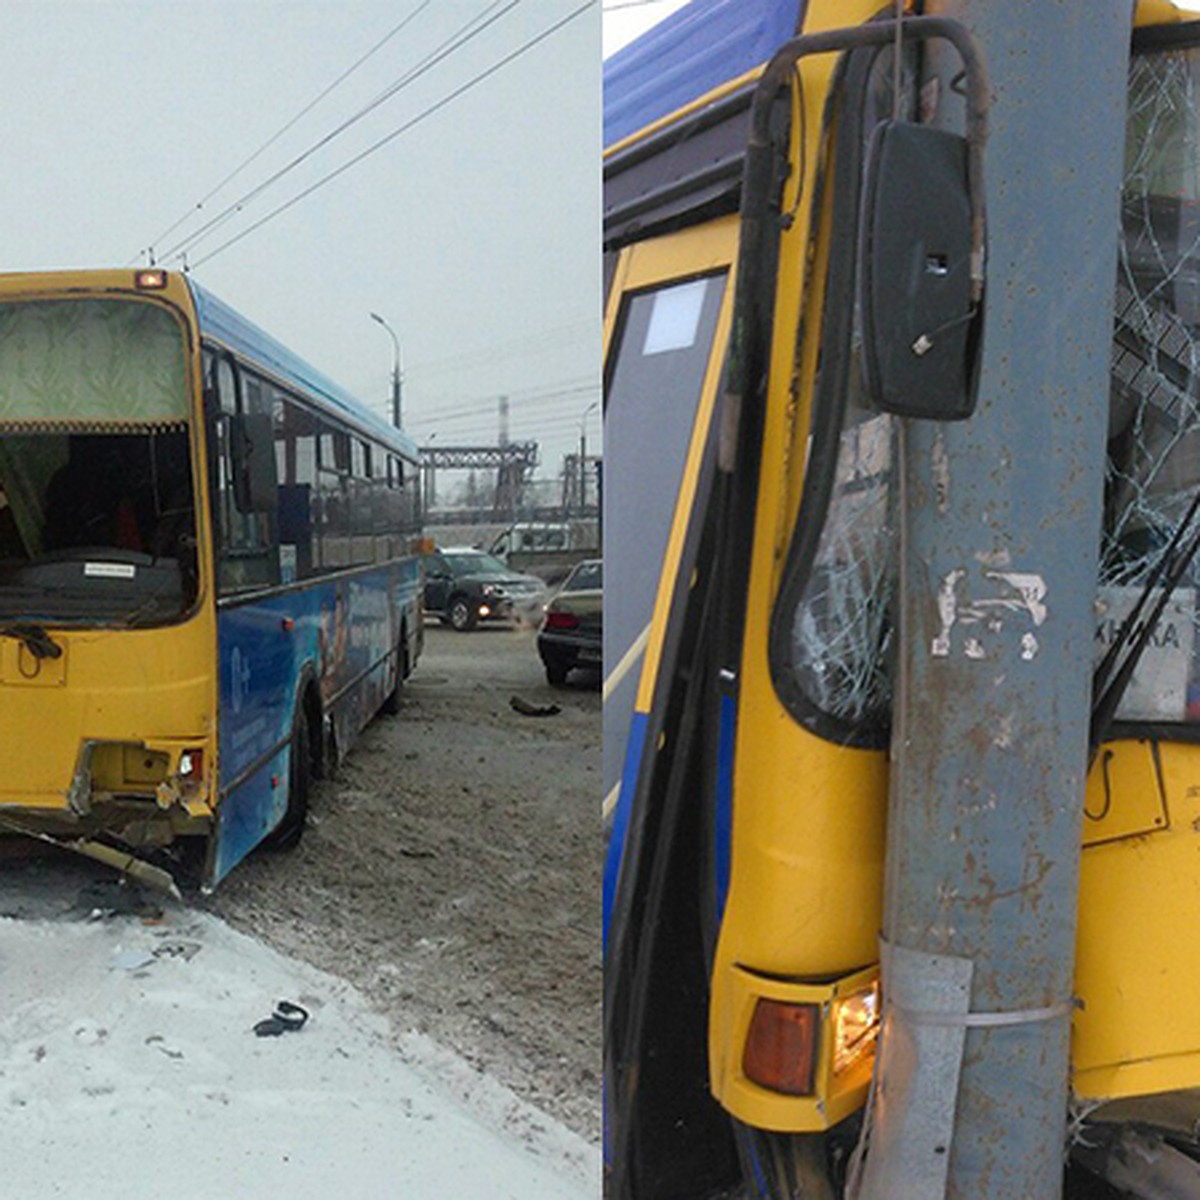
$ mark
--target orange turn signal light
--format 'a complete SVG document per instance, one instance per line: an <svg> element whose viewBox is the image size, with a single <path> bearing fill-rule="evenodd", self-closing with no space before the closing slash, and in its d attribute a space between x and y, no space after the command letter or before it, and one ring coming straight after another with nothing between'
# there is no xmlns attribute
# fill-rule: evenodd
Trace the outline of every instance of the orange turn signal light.
<svg viewBox="0 0 1200 1200"><path fill-rule="evenodd" d="M748 1079L761 1086L780 1093L799 1096L812 1095L814 1088L820 1008L813 1004L796 1004L759 998L751 1020L743 1056L743 1072Z"/></svg>
<svg viewBox="0 0 1200 1200"><path fill-rule="evenodd" d="M165 271L160 269L146 269L135 272L135 285L138 289L147 290L161 290L167 286L167 275Z"/></svg>

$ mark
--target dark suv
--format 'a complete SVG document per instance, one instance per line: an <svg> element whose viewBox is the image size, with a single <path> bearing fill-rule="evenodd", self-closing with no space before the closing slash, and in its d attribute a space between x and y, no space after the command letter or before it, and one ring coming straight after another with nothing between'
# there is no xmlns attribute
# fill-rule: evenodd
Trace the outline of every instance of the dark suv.
<svg viewBox="0 0 1200 1200"><path fill-rule="evenodd" d="M464 632L474 629L479 621L522 619L534 624L540 617L546 589L542 579L512 571L499 560L479 550L467 548L447 548L437 550L422 556L425 576L424 597L425 611L438 617L457 631Z"/></svg>

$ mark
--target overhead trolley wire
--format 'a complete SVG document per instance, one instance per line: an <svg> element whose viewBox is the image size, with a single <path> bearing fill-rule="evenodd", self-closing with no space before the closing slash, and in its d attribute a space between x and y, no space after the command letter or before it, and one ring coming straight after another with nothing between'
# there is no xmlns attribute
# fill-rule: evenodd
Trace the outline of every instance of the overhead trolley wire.
<svg viewBox="0 0 1200 1200"><path fill-rule="evenodd" d="M510 402L511 411L534 405L539 405L549 401L572 396L593 394L601 390L598 382L573 385L566 381L560 385L550 386L536 392L518 393L496 393L456 403L443 407L413 412L409 418L410 423L419 421L459 419L480 414L494 414L499 400L506 397Z"/></svg>
<svg viewBox="0 0 1200 1200"><path fill-rule="evenodd" d="M190 234L175 243L163 252L163 257L180 260L213 232L241 212L247 204L376 109L482 33L519 4L522 0L494 0L490 5L459 28L417 64L365 105L290 161L229 205Z"/></svg>
<svg viewBox="0 0 1200 1200"><path fill-rule="evenodd" d="M194 264L197 268L234 245L348 170L486 80L595 6L599 0L586 0L583 4L476 75L350 159L219 246Z"/></svg>
<svg viewBox="0 0 1200 1200"><path fill-rule="evenodd" d="M550 327L541 332L490 343L457 355L448 355L404 363L405 379L420 379L473 364L492 363L497 360L518 355L529 356L555 352L594 334L598 341L600 324L598 314ZM577 335L556 340L556 335L568 333Z"/></svg>
<svg viewBox="0 0 1200 1200"><path fill-rule="evenodd" d="M203 210L204 206L247 167L256 160L325 98L431 4L433 0L421 0L417 7L381 38L288 121L231 171L206 194L149 243L146 251L152 253L154 245L170 235L196 213Z"/></svg>

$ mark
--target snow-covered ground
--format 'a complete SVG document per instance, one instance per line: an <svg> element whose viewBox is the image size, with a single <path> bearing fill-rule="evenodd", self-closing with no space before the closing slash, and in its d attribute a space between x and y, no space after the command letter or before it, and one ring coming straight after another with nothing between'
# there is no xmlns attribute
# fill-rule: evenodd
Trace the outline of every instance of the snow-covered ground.
<svg viewBox="0 0 1200 1200"><path fill-rule="evenodd" d="M119 1196L127 1200L287 1197L291 1200L592 1200L600 1194L599 1153L589 1144L425 1039L412 1034L396 1048L384 1023L344 981L284 957L206 914L169 904L161 919L98 912L93 920L0 919L0 1195L6 1200ZM310 1011L305 1028L276 1037L257 1037L252 1028L286 998Z"/></svg>

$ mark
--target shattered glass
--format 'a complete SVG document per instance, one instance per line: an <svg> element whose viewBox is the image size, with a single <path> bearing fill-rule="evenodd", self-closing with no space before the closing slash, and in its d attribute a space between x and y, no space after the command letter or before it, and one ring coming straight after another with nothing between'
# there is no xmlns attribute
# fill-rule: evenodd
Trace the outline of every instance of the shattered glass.
<svg viewBox="0 0 1200 1200"><path fill-rule="evenodd" d="M1200 383L1197 335L1200 320L1200 126L1197 122L1197 55L1192 50L1136 55L1131 66L1120 253L1115 299L1104 530L1101 551L1098 653L1111 644L1123 619L1186 516L1200 480ZM1200 670L1195 662L1197 614L1193 589L1200 580L1200 562L1191 561L1150 639L1118 716L1127 719L1200 720Z"/></svg>
<svg viewBox="0 0 1200 1200"><path fill-rule="evenodd" d="M815 558L790 621L789 669L808 701L820 712L855 726L886 726L891 704L891 650L893 635L889 613L896 576L896 529L892 503L895 460L895 420L868 407L861 372L861 321L856 313L849 351L854 362L836 454L835 476ZM897 100L890 47L876 55L867 83L861 130L864 146L879 123L891 118ZM917 99L915 50L906 47L899 91L900 111L911 119Z"/></svg>
<svg viewBox="0 0 1200 1200"><path fill-rule="evenodd" d="M1104 523L1097 609L1097 657L1110 646L1190 508L1200 482L1200 254L1200 51L1172 51L1135 55L1130 71L1120 254L1115 296ZM856 726L886 723L891 698L889 654L893 639L888 612L895 581L897 526L893 516L894 430L890 419L867 411L853 376L832 494L814 565L790 621L790 669L807 698L819 711ZM1144 650L1117 715L1125 720L1200 721L1200 556L1184 570Z"/></svg>
<svg viewBox="0 0 1200 1200"><path fill-rule="evenodd" d="M886 717L892 695L889 667L892 626L888 616L896 574L896 531L890 502L895 461L893 417L870 412L852 400L839 442L836 477L813 568L792 620L792 670L808 698L820 711L852 724L877 723Z"/></svg>

